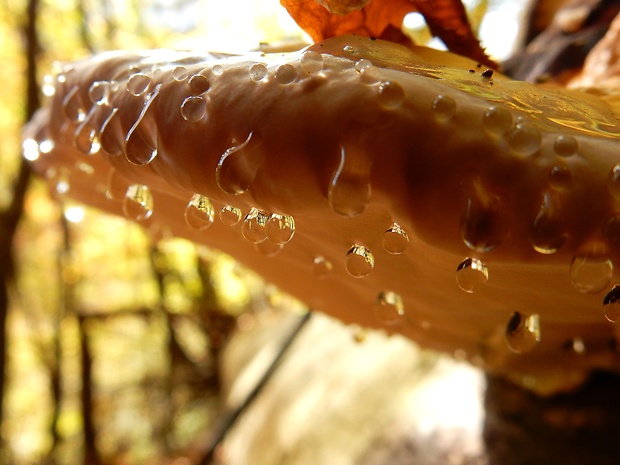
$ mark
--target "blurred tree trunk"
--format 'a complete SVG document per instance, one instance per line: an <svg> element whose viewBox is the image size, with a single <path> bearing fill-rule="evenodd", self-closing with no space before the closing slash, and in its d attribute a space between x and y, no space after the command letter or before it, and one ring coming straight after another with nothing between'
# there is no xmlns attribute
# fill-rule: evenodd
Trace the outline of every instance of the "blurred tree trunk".
<svg viewBox="0 0 620 465"><path fill-rule="evenodd" d="M27 189L30 171L28 164L22 159L14 184L12 201L0 214L0 423L4 416L3 402L5 391L7 334L6 327L7 316L10 302L10 290L14 275L13 239L22 214L25 194ZM26 20L22 27L24 54L26 58L26 70L25 121L29 120L39 106L38 84L36 78L36 58L40 48L37 28L38 6L38 0L29 0L27 5Z"/></svg>

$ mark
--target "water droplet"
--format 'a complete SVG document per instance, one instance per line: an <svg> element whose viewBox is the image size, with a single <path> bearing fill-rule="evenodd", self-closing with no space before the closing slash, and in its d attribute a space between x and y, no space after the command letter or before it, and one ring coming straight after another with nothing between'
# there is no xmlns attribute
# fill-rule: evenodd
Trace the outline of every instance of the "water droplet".
<svg viewBox="0 0 620 465"><path fill-rule="evenodd" d="M110 108L110 113L104 121L101 127L100 133L100 137L101 148L107 153L114 156L120 156L123 152L124 140L122 136L122 131L118 118L115 118L118 112L118 108Z"/></svg>
<svg viewBox="0 0 620 465"><path fill-rule="evenodd" d="M404 91L401 86L396 83L389 81L384 81L379 85L378 92L379 101L381 105L385 108L390 109L395 108L402 104L404 100Z"/></svg>
<svg viewBox="0 0 620 465"><path fill-rule="evenodd" d="M370 85L374 85L380 81L380 73L379 69L374 66L370 60L366 59L362 59L356 62L355 67L356 71L360 74L361 81L365 84Z"/></svg>
<svg viewBox="0 0 620 465"><path fill-rule="evenodd" d="M479 291L485 286L488 281L488 267L479 259L468 257L459 264L456 271L456 280L459 287L465 292L472 293Z"/></svg>
<svg viewBox="0 0 620 465"><path fill-rule="evenodd" d="M611 281L613 274L613 265L610 259L601 255L590 255L585 254L575 256L572 261L570 267L570 279L576 289L583 293L597 293L607 288Z"/></svg>
<svg viewBox="0 0 620 465"><path fill-rule="evenodd" d="M350 275L357 278L365 277L370 273L374 266L374 257L370 250L366 246L354 244L347 253L345 259L345 268Z"/></svg>
<svg viewBox="0 0 620 465"><path fill-rule="evenodd" d="M217 76L222 75L224 71L223 67L220 65L214 65L212 68L212 73Z"/></svg>
<svg viewBox="0 0 620 465"><path fill-rule="evenodd" d="M74 145L82 153L91 155L96 153L100 150L101 146L96 129L89 123L90 119L86 118L77 128L74 135Z"/></svg>
<svg viewBox="0 0 620 465"><path fill-rule="evenodd" d="M507 135L507 140L510 147L514 152L524 156L530 156L535 154L540 149L542 142L542 137L540 131L530 123L523 121L517 123Z"/></svg>
<svg viewBox="0 0 620 465"><path fill-rule="evenodd" d="M227 226L234 226L238 224L241 219L242 213L240 209L236 207L230 205L226 205L221 208L220 213L220 221Z"/></svg>
<svg viewBox="0 0 620 465"><path fill-rule="evenodd" d="M475 183L473 194L468 200L467 211L462 225L461 232L462 238L464 242L470 249L483 253L491 251L501 244L507 235L509 221L503 209L501 199L497 196L485 190L479 183Z"/></svg>
<svg viewBox="0 0 620 465"><path fill-rule="evenodd" d="M483 116L483 126L488 133L496 137L504 134L512 127L512 114L506 109L501 107L491 106L486 111Z"/></svg>
<svg viewBox="0 0 620 465"><path fill-rule="evenodd" d="M379 292L374 308L374 314L381 323L391 325L398 324L401 320L405 313L404 310L404 306L402 298L399 294L391 291Z"/></svg>
<svg viewBox="0 0 620 465"><path fill-rule="evenodd" d="M455 113L456 109L456 103L454 99L449 96L439 95L434 99L432 107L434 111L434 115L437 120L443 122L447 121L451 119Z"/></svg>
<svg viewBox="0 0 620 465"><path fill-rule="evenodd" d="M192 96L185 98L181 106L181 114L184 119L189 122L196 122L201 120L206 114L206 101L203 97L199 96Z"/></svg>
<svg viewBox="0 0 620 465"><path fill-rule="evenodd" d="M251 80L256 81L260 81L264 79L268 76L268 69L264 64L260 63L255 63L249 67L249 76Z"/></svg>
<svg viewBox="0 0 620 465"><path fill-rule="evenodd" d="M188 85L192 93L196 95L206 92L210 87L210 83L208 79L205 75L201 74L195 74L189 78Z"/></svg>
<svg viewBox="0 0 620 465"><path fill-rule="evenodd" d="M144 102L142 110L136 121L127 134L125 140L125 152L127 160L132 163L138 165L145 165L151 162L157 156L157 141L156 126L153 118L148 118L147 113L159 94L161 83L155 87L155 89L147 97Z"/></svg>
<svg viewBox="0 0 620 465"><path fill-rule="evenodd" d="M343 51L350 53L354 53L355 51L354 47L350 45L346 45L343 47Z"/></svg>
<svg viewBox="0 0 620 465"><path fill-rule="evenodd" d="M267 257L272 257L278 254L283 249L283 245L274 243L268 240L266 240L259 243L255 244L257 250L263 255Z"/></svg>
<svg viewBox="0 0 620 465"><path fill-rule="evenodd" d="M604 314L607 320L613 323L617 323L620 322L620 285L614 285L610 291L606 294L603 300L603 308Z"/></svg>
<svg viewBox="0 0 620 465"><path fill-rule="evenodd" d="M311 74L318 73L323 69L324 63L322 55L320 53L313 51L306 51L301 54L300 65L301 69L304 73Z"/></svg>
<svg viewBox="0 0 620 465"><path fill-rule="evenodd" d="M267 239L267 229L266 227L269 216L266 212L253 207L244 218L242 229L243 236L250 242L257 244Z"/></svg>
<svg viewBox="0 0 620 465"><path fill-rule="evenodd" d="M278 66L275 71L274 75L277 82L281 84L289 84L293 82L297 78L297 74L296 70L292 65L288 64L284 64Z"/></svg>
<svg viewBox="0 0 620 465"><path fill-rule="evenodd" d="M558 156L564 157L568 157L573 155L577 153L578 147L578 143L576 139L572 136L568 135L561 135L556 138L553 149Z"/></svg>
<svg viewBox="0 0 620 465"><path fill-rule="evenodd" d="M313 272L314 276L321 279L326 277L332 272L333 266L331 262L322 256L318 256L313 259Z"/></svg>
<svg viewBox="0 0 620 465"><path fill-rule="evenodd" d="M558 209L549 193L545 193L543 199L539 212L533 223L530 238L531 244L536 251L542 254L554 254L563 245L566 239L567 235L562 224L559 219Z"/></svg>
<svg viewBox="0 0 620 465"><path fill-rule="evenodd" d="M408 246L409 240L406 231L402 228L395 222L391 227L386 230L383 236L382 241L383 246L386 251L391 254L402 254Z"/></svg>
<svg viewBox="0 0 620 465"><path fill-rule="evenodd" d="M216 180L219 186L224 192L235 195L241 194L248 190L255 178L259 168L263 160L263 154L259 147L260 143L256 137L251 132L245 141L239 145L230 148L224 152L219 161L216 171Z"/></svg>
<svg viewBox="0 0 620 465"><path fill-rule="evenodd" d="M337 213L346 216L351 217L359 215L365 208L371 196L370 173L371 161L367 155L358 149L346 149L342 146L341 153L340 163L333 176L328 191L328 201L332 209Z"/></svg>
<svg viewBox="0 0 620 465"><path fill-rule="evenodd" d="M616 199L620 199L620 163L614 166L611 171L610 176L610 182L609 189Z"/></svg>
<svg viewBox="0 0 620 465"><path fill-rule="evenodd" d="M295 231L295 222L293 217L289 215L283 215L272 213L267 222L267 235L269 240L275 244L282 245L286 244L293 238Z"/></svg>
<svg viewBox="0 0 620 465"><path fill-rule="evenodd" d="M79 92L79 87L76 85L67 93L63 100L62 107L63 113L67 119L74 123L78 123L84 120L86 113Z"/></svg>
<svg viewBox="0 0 620 465"><path fill-rule="evenodd" d="M110 83L107 81L95 81L90 87L88 93L90 99L92 103L101 105L108 103L108 98L110 91Z"/></svg>
<svg viewBox="0 0 620 465"><path fill-rule="evenodd" d="M525 353L530 351L539 343L541 338L540 319L539 314L525 315L515 312L511 317L506 328L505 335L505 340L508 348L513 352L519 354Z"/></svg>
<svg viewBox="0 0 620 465"><path fill-rule="evenodd" d="M565 189L569 187L571 183L571 173L568 167L562 166L554 166L551 170L549 174L549 179L550 183L554 188L559 189Z"/></svg>
<svg viewBox="0 0 620 465"><path fill-rule="evenodd" d="M203 230L209 227L213 223L214 217L214 209L210 200L206 197L199 194L195 194L186 207L184 215L186 223L194 229Z"/></svg>
<svg viewBox="0 0 620 465"><path fill-rule="evenodd" d="M138 72L129 77L126 87L129 93L135 96L139 96L145 93L149 88L152 82L151 77L144 73Z"/></svg>
<svg viewBox="0 0 620 465"><path fill-rule="evenodd" d="M187 79L189 74L187 69L183 66L178 66L173 69L172 74L173 79L177 81L182 81L186 79Z"/></svg>
<svg viewBox="0 0 620 465"><path fill-rule="evenodd" d="M128 187L123 202L123 211L126 217L136 221L140 221L148 219L153 214L153 198L149 188L145 185L133 184Z"/></svg>
<svg viewBox="0 0 620 465"><path fill-rule="evenodd" d="M107 178L106 193L106 197L112 200L123 201L124 199L130 184L128 180L119 172L115 169L111 168L108 174Z"/></svg>

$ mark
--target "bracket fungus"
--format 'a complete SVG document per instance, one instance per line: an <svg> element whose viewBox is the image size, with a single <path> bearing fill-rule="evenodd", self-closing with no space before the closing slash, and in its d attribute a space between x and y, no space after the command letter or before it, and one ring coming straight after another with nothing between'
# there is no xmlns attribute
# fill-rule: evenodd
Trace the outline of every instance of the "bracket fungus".
<svg viewBox="0 0 620 465"><path fill-rule="evenodd" d="M106 53L61 67L49 83L50 101L25 129L24 153L55 190L61 181L71 197L227 252L313 308L349 322L403 334L425 347L462 355L490 371L537 382L535 388L549 391L577 383L593 368L620 370L620 357L614 349L620 321L620 287L614 266L620 258L620 177L618 97L515 82L464 57L420 47L412 49L370 38L346 36L329 39L297 52L235 56L166 51Z"/></svg>

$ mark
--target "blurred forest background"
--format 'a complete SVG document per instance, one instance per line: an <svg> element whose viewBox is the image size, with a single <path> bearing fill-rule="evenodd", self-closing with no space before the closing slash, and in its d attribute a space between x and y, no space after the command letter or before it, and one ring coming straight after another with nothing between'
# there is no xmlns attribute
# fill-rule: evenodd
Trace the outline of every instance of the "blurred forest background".
<svg viewBox="0 0 620 465"><path fill-rule="evenodd" d="M166 47L235 51L253 48L260 42L304 39L276 0L131 0L0 0L0 50L4 79L0 95L0 357L1 441L0 464L189 464L188 454L210 432L218 413L218 352L233 327L246 327L283 304L279 294L229 258L178 239L157 237L124 219L103 215L70 201L70 186L60 176L52 186L32 177L21 155L21 128L44 99L46 77L57 60L71 61L102 50ZM478 1L472 10L479 21L486 11L487 1Z"/></svg>

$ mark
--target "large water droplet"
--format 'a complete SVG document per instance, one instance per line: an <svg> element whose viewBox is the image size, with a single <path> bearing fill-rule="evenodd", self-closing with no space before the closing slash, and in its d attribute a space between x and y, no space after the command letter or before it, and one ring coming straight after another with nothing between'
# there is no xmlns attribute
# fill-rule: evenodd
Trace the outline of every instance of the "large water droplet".
<svg viewBox="0 0 620 465"><path fill-rule="evenodd" d="M272 213L267 222L267 236L269 240L275 244L282 245L286 244L293 238L295 231L295 221L293 217L289 215L283 215Z"/></svg>
<svg viewBox="0 0 620 465"><path fill-rule="evenodd" d="M578 149L578 143L576 139L572 136L568 135L561 135L557 137L553 147L556 154L562 157L567 157L576 154Z"/></svg>
<svg viewBox="0 0 620 465"><path fill-rule="evenodd" d="M394 223L391 227L386 230L383 236L382 240L382 244L384 248L388 253L393 254L402 254L408 246L409 241L408 236L405 230L396 223Z"/></svg>
<svg viewBox="0 0 620 465"><path fill-rule="evenodd" d="M472 293L479 291L485 286L488 281L488 267L479 259L468 257L459 264L456 271L456 280L459 287L465 292Z"/></svg>
<svg viewBox="0 0 620 465"><path fill-rule="evenodd" d="M183 66L178 66L173 69L172 74L174 80L178 81L182 81L186 79L187 79L189 74L187 69Z"/></svg>
<svg viewBox="0 0 620 465"><path fill-rule="evenodd" d="M505 335L505 340L508 348L513 352L519 354L525 353L530 351L539 343L541 338L540 319L539 314L525 315L515 312L511 317L506 328Z"/></svg>
<svg viewBox="0 0 620 465"><path fill-rule="evenodd" d="M135 96L139 96L145 93L149 88L152 82L151 77L144 73L138 72L129 77L126 88L129 93Z"/></svg>
<svg viewBox="0 0 620 465"><path fill-rule="evenodd" d="M378 88L378 92L379 102L384 108L391 109L395 108L402 104L405 95L404 91L400 85L396 83L389 81L385 81L380 84Z"/></svg>
<svg viewBox="0 0 620 465"><path fill-rule="evenodd" d="M74 136L74 144L77 149L83 153L91 155L97 153L101 147L97 128L93 126L93 121L95 118L95 111L105 107L94 106L85 119L80 124L76 130Z"/></svg>
<svg viewBox="0 0 620 465"><path fill-rule="evenodd" d="M313 51L303 51L300 61L300 65L301 69L304 73L310 74L314 74L321 71L323 69L324 63L322 55L320 53Z"/></svg>
<svg viewBox="0 0 620 465"><path fill-rule="evenodd" d="M571 184L571 178L572 178L570 170L565 166L554 166L551 170L549 174L549 181L552 186L557 189L567 189Z"/></svg>
<svg viewBox="0 0 620 465"><path fill-rule="evenodd" d="M219 76L223 74L224 70L224 69L221 65L217 64L213 66L211 71L215 76Z"/></svg>
<svg viewBox="0 0 620 465"><path fill-rule="evenodd" d="M614 285L612 289L605 295L603 302L603 308L604 314L607 320L613 323L617 323L620 322L620 285Z"/></svg>
<svg viewBox="0 0 620 465"><path fill-rule="evenodd" d="M340 163L333 176L328 191L328 201L330 205L335 212L348 217L356 216L363 212L371 196L370 173L371 161L367 155L358 149L346 149L342 146L341 153Z"/></svg>
<svg viewBox="0 0 620 465"><path fill-rule="evenodd" d="M181 114L184 119L189 122L196 122L201 120L206 114L206 101L203 97L199 96L192 96L185 98L181 106Z"/></svg>
<svg viewBox="0 0 620 465"><path fill-rule="evenodd" d="M265 79L268 75L268 69L264 64L260 63L255 63L249 67L249 75L250 79L257 82Z"/></svg>
<svg viewBox="0 0 620 465"><path fill-rule="evenodd" d="M257 244L267 239L267 229L266 227L269 216L265 211L253 207L244 218L242 229L243 236L250 242Z"/></svg>
<svg viewBox="0 0 620 465"><path fill-rule="evenodd" d="M347 271L351 276L359 278L367 276L371 272L374 267L374 257L370 250L366 246L355 244L350 249L345 257L345 267Z"/></svg>
<svg viewBox="0 0 620 465"><path fill-rule="evenodd" d="M467 210L463 222L461 229L461 233L463 241L469 248L478 252L488 252L492 250L502 243L508 232L508 219L502 205L501 199L497 196L485 190L479 183L475 183L472 195L468 200Z"/></svg>
<svg viewBox="0 0 620 465"><path fill-rule="evenodd" d="M321 279L326 277L332 272L333 266L331 262L322 256L318 256L313 259L313 273L316 277Z"/></svg>
<svg viewBox="0 0 620 465"><path fill-rule="evenodd" d="M239 195L247 191L254 179L263 160L263 156L262 151L258 148L259 142L257 138L251 132L242 144L230 148L224 152L219 161L216 171L216 180L219 186L224 192L235 195Z"/></svg>
<svg viewBox="0 0 620 465"><path fill-rule="evenodd" d="M558 209L552 197L549 193L544 193L543 202L532 226L530 237L531 244L536 251L543 254L554 254L564 243L567 236L564 227L559 218Z"/></svg>
<svg viewBox="0 0 620 465"><path fill-rule="evenodd" d="M360 78L363 83L369 85L373 85L377 83L381 80L381 75L379 69L373 65L371 61L367 59L361 59L355 63L355 70L360 74Z"/></svg>
<svg viewBox="0 0 620 465"><path fill-rule="evenodd" d="M511 113L506 109L502 107L490 106L483 116L483 127L491 135L498 137L506 133L511 128L513 119Z"/></svg>
<svg viewBox="0 0 620 465"><path fill-rule="evenodd" d="M145 185L133 184L128 187L123 202L123 211L126 217L136 221L140 221L148 219L153 214L153 198L149 188Z"/></svg>
<svg viewBox="0 0 620 465"><path fill-rule="evenodd" d="M188 85L192 93L195 95L201 94L207 91L210 87L210 81L205 75L198 73L190 77L188 81Z"/></svg>
<svg viewBox="0 0 620 465"><path fill-rule="evenodd" d="M572 261L570 267L570 279L576 289L583 293L597 293L607 288L611 281L613 274L613 265L610 259L601 255L592 255L585 254L575 256Z"/></svg>
<svg viewBox="0 0 620 465"><path fill-rule="evenodd" d="M275 71L274 76L277 82L284 85L294 82L297 77L297 71L292 65L288 64L284 64L278 66Z"/></svg>
<svg viewBox="0 0 620 465"><path fill-rule="evenodd" d="M509 146L512 150L517 153L524 156L530 156L535 154L540 149L542 142L542 137L540 131L530 123L524 121L522 122L518 122L510 132L506 135Z"/></svg>
<svg viewBox="0 0 620 465"><path fill-rule="evenodd" d="M149 163L157 156L157 131L154 118L149 118L147 114L151 108L154 108L153 104L156 100L160 89L161 83L155 87L155 89L147 97L144 102L142 110L136 121L127 134L125 140L125 152L127 160L132 163L138 165L144 165Z"/></svg>
<svg viewBox="0 0 620 465"><path fill-rule="evenodd" d="M67 93L63 100L62 107L63 113L67 119L74 123L78 123L84 120L86 116L86 112L79 93L79 87L76 85Z"/></svg>
<svg viewBox="0 0 620 465"><path fill-rule="evenodd" d="M391 325L398 324L402 319L405 313L402 297L397 293L390 291L385 291L378 294L374 307L374 314L381 323Z"/></svg>
<svg viewBox="0 0 620 465"><path fill-rule="evenodd" d="M236 207L230 205L226 205L221 208L220 213L220 221L227 226L234 226L238 224L241 219L242 213L240 209Z"/></svg>
<svg viewBox="0 0 620 465"><path fill-rule="evenodd" d="M214 220L214 209L210 200L206 197L199 194L195 194L190 201L187 206L184 214L186 223L194 229L203 230L211 226Z"/></svg>
<svg viewBox="0 0 620 465"><path fill-rule="evenodd" d="M450 96L438 95L434 100L432 105L433 113L435 119L442 122L446 122L452 118L456 111L456 103L454 99Z"/></svg>
<svg viewBox="0 0 620 465"><path fill-rule="evenodd" d="M107 81L95 81L90 87L88 92L89 98L92 103L100 105L107 104L108 102L108 97L110 93L110 83Z"/></svg>

